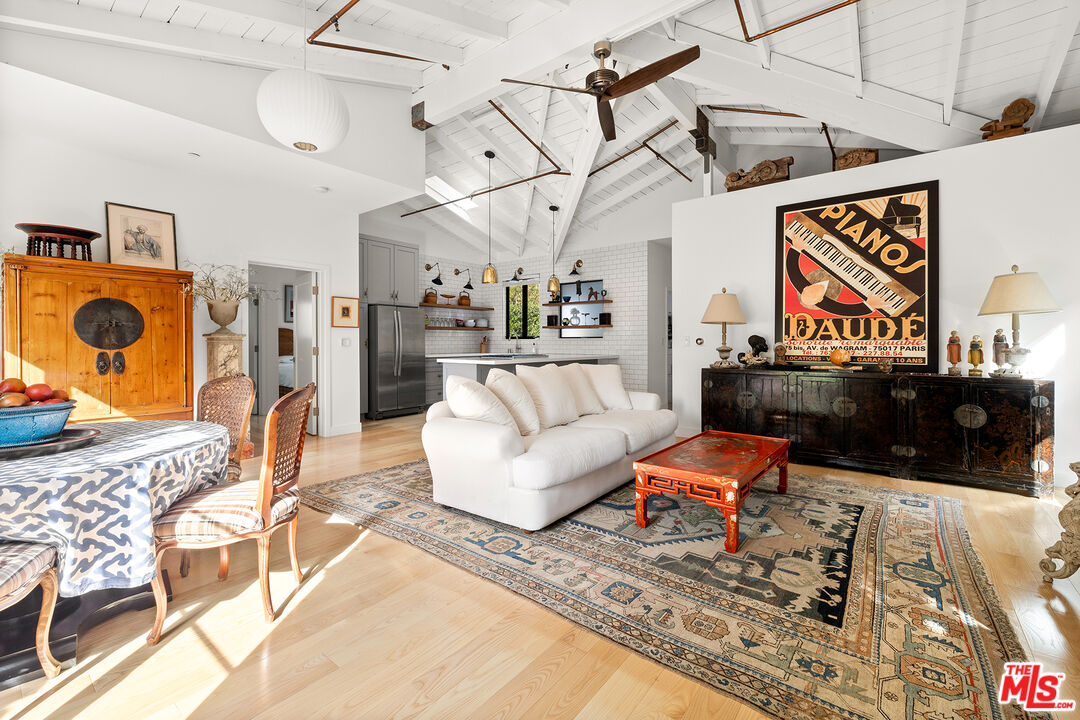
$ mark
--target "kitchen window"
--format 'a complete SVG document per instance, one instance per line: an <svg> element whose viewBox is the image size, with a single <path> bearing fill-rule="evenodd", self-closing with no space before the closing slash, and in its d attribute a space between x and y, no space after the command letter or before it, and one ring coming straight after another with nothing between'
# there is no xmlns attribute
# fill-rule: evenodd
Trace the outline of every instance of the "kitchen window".
<svg viewBox="0 0 1080 720"><path fill-rule="evenodd" d="M535 339L539 337L540 325L540 289L538 284L506 286L506 338Z"/></svg>

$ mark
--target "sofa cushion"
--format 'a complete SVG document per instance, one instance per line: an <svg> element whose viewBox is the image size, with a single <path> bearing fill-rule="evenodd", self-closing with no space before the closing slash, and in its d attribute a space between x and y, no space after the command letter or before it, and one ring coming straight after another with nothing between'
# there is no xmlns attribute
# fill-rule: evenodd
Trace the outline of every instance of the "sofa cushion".
<svg viewBox="0 0 1080 720"><path fill-rule="evenodd" d="M516 374L526 388L534 403L538 417L541 431L572 422L578 418L577 404L564 376L556 365L550 364L541 367L522 365L516 366Z"/></svg>
<svg viewBox="0 0 1080 720"><path fill-rule="evenodd" d="M601 428L618 430L625 437L625 454L635 453L652 444L670 436L675 432L678 422L676 414L670 410L612 410L599 415L592 415L581 418L567 427L581 430Z"/></svg>
<svg viewBox="0 0 1080 720"><path fill-rule="evenodd" d="M599 398L605 410L629 410L633 407L629 396L623 385L621 367L616 364L597 364L595 365L582 365L582 369Z"/></svg>
<svg viewBox="0 0 1080 720"><path fill-rule="evenodd" d="M586 376L581 364L574 363L559 367L559 371L569 387L574 398L579 416L602 413L605 409L599 397Z"/></svg>
<svg viewBox="0 0 1080 720"><path fill-rule="evenodd" d="M456 375L450 375L446 381L446 399L455 417L509 426L520 434L520 430L510 412L500 399L489 389L475 381Z"/></svg>
<svg viewBox="0 0 1080 720"><path fill-rule="evenodd" d="M529 393L519 378L512 373L494 367L487 376L485 386L495 394L506 407L515 421L521 435L528 436L538 434L540 427L535 405Z"/></svg>
<svg viewBox="0 0 1080 720"><path fill-rule="evenodd" d="M545 430L537 436L526 441L526 452L514 458L512 468L514 485L521 488L540 490L569 482L579 477L617 462L625 458L623 434L616 430L605 428L576 428L572 426L561 426Z"/></svg>

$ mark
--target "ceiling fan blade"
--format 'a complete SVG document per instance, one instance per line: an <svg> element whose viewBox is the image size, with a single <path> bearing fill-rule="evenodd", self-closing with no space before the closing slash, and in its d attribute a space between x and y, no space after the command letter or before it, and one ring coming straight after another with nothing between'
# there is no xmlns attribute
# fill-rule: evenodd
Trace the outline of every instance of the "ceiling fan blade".
<svg viewBox="0 0 1080 720"><path fill-rule="evenodd" d="M614 121L613 112L609 103L601 97L597 97L597 106L599 122L606 141L612 141L616 139L616 129Z"/></svg>
<svg viewBox="0 0 1080 720"><path fill-rule="evenodd" d="M628 75L612 84L604 93L605 98L618 98L643 88L665 77L698 59L700 55L700 46L694 46L652 63Z"/></svg>
<svg viewBox="0 0 1080 720"><path fill-rule="evenodd" d="M587 94L594 94L591 91L579 88L565 87L539 83L504 78L500 81L508 83L519 84L565 91Z"/></svg>

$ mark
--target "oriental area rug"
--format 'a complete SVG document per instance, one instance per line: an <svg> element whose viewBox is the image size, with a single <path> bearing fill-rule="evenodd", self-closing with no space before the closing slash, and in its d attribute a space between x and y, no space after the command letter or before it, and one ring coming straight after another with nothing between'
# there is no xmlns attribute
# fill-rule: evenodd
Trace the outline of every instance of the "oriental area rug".
<svg viewBox="0 0 1080 720"><path fill-rule="evenodd" d="M997 703L996 692L1005 662L1024 660L1024 653L968 536L958 500L791 474L786 495L775 494L775 474L756 483L741 512L739 549L731 555L724 550L725 524L721 512L681 496L649 496L649 527L636 526L632 481L551 526L531 534L433 503L428 463L420 461L300 489L303 503L411 544L526 597L580 625L756 707L765 714L788 720L983 720L1040 717Z"/></svg>

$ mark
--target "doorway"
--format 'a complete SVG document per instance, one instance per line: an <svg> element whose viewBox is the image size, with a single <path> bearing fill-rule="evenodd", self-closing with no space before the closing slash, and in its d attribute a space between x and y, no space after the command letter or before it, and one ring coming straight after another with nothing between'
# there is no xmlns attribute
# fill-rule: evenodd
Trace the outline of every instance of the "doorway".
<svg viewBox="0 0 1080 720"><path fill-rule="evenodd" d="M318 304L315 297L318 281L317 272L249 262L249 283L258 290L257 296L249 300L249 373L256 385L256 400L252 413L261 419L252 424L262 426L262 419L280 397L311 382L318 383L318 365L316 356L318 345ZM315 435L319 430L319 417L316 400L309 418L308 433Z"/></svg>

